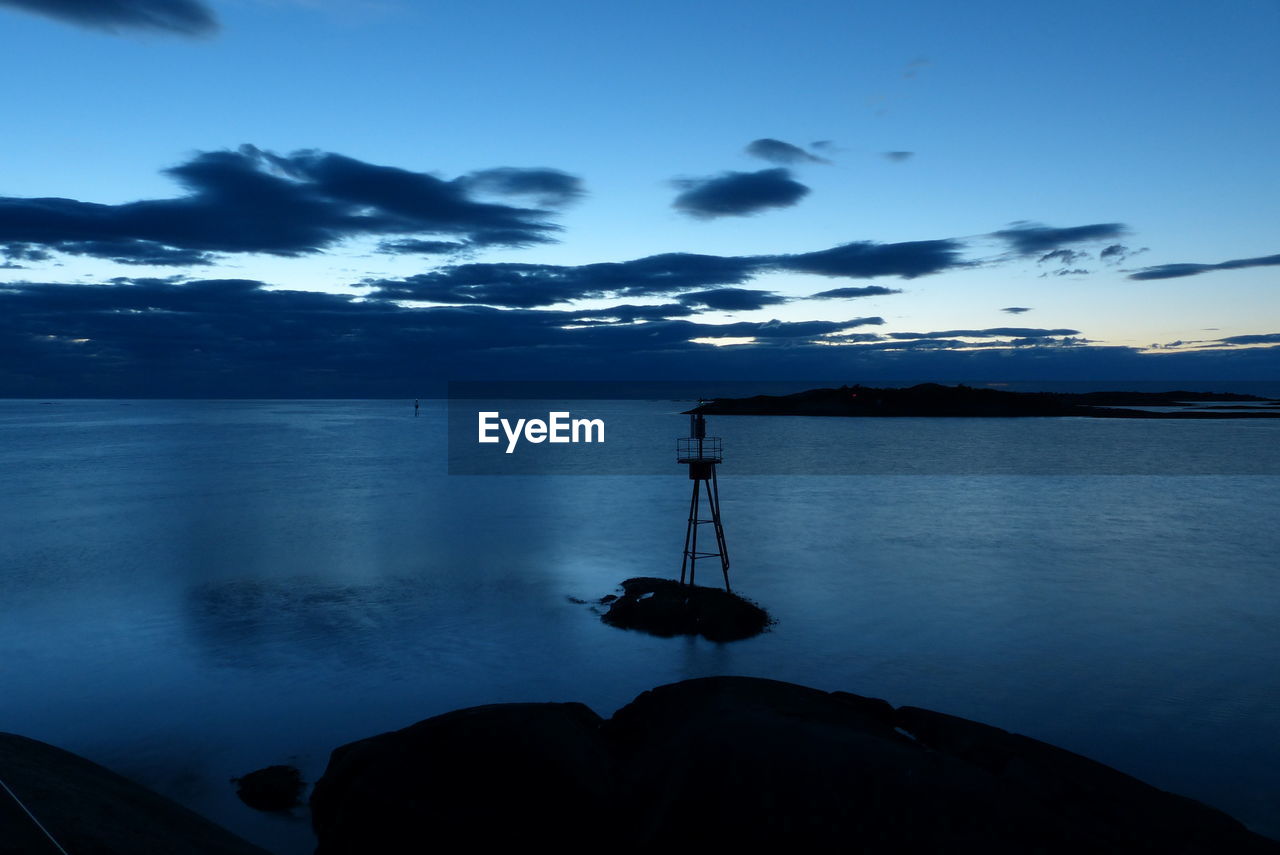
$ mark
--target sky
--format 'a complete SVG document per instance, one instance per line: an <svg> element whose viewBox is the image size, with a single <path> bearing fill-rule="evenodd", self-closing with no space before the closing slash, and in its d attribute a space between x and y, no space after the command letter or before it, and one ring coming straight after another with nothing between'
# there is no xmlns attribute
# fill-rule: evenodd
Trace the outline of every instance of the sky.
<svg viewBox="0 0 1280 855"><path fill-rule="evenodd" d="M1037 4L1002 2L615 3L369 0L0 0L0 65L8 114L0 141L0 396L416 397L451 379L843 379L848 382L1280 380L1280 50L1280 1Z"/></svg>

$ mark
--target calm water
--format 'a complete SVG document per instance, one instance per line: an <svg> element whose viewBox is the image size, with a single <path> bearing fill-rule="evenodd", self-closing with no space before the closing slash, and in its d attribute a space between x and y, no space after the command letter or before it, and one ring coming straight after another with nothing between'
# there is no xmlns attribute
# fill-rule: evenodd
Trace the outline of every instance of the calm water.
<svg viewBox="0 0 1280 855"><path fill-rule="evenodd" d="M314 781L334 746L458 707L500 701L581 700L606 715L652 685L705 674L759 675L866 694L970 717L1049 741L1228 811L1256 829L1280 837L1280 581L1280 422L972 421L717 418L730 455L721 472L723 510L737 589L767 606L780 620L771 633L731 645L643 636L610 628L568 597L600 597L627 576L677 573L690 485L673 463L671 475L448 476L445 409L433 402L417 420L403 402L0 401L0 728L58 744L121 771L281 854L310 851L307 822L260 815L239 804L228 778L272 763L295 763ZM920 447L945 447L963 456L1127 460L1123 475L900 474ZM672 402L594 402L589 409L627 436L649 436L664 459L687 423ZM747 475L746 471L822 471L796 455L829 456L857 475Z"/></svg>

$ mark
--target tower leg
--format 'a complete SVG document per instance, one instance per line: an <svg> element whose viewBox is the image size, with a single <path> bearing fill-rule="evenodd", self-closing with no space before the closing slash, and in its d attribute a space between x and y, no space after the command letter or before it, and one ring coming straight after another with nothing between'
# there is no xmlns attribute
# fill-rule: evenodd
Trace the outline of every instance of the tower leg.
<svg viewBox="0 0 1280 855"><path fill-rule="evenodd" d="M693 484L692 495L681 566L680 583L685 584L687 566L691 569L692 563L690 559L691 555L690 546L691 538L696 543L696 536L698 501L698 484L696 479Z"/></svg>
<svg viewBox="0 0 1280 855"><path fill-rule="evenodd" d="M696 562L698 556L697 551L698 527L700 523L698 517L698 510L701 480L695 479L693 485L690 522L691 538L689 557L689 582L691 586L695 584Z"/></svg>
<svg viewBox="0 0 1280 855"><path fill-rule="evenodd" d="M722 570L726 591L731 591L729 580L729 557L721 519L718 486L715 469L712 468L711 478L708 484L708 498L712 516L712 521L722 565Z"/></svg>

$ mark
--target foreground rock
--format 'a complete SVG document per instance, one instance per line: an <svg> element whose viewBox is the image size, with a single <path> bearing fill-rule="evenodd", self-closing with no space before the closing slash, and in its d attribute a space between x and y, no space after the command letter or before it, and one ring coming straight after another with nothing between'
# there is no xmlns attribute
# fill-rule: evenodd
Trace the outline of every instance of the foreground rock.
<svg viewBox="0 0 1280 855"><path fill-rule="evenodd" d="M611 765L606 743L599 737L602 720L584 704L499 704L455 711L400 730L335 749L323 777L315 784L311 798L312 822L320 843L316 853L389 853L427 851L429 846L443 852L488 852L493 845L527 848L533 841L551 841L585 850L606 831L607 810L613 805Z"/></svg>
<svg viewBox="0 0 1280 855"><path fill-rule="evenodd" d="M92 762L58 748L17 735L0 733L0 777L69 854L81 855L263 855L267 853L178 804ZM5 791L0 788L0 852L4 855L56 853L56 849Z"/></svg>
<svg viewBox="0 0 1280 855"><path fill-rule="evenodd" d="M601 617L605 623L622 628L639 630L663 637L678 635L702 635L710 640L723 642L743 639L762 633L771 622L767 612L750 601L724 590L699 586L682 585L674 580L644 577L625 580L622 584L623 594L612 600L609 610Z"/></svg>
<svg viewBox="0 0 1280 855"><path fill-rule="evenodd" d="M423 850L465 840L468 851L549 845L556 851L787 851L1051 853L1105 852L1198 853L1280 853L1280 844L1251 833L1232 818L1197 802L1164 792L1079 755L965 719L848 694L753 678L721 677L686 681L648 691L605 721L580 704L508 704L462 710L337 749L311 800L319 855Z"/></svg>

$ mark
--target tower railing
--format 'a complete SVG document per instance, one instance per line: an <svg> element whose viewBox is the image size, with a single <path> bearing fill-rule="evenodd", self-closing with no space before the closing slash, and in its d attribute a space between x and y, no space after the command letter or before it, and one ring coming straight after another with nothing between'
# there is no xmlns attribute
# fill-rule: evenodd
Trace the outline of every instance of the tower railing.
<svg viewBox="0 0 1280 855"><path fill-rule="evenodd" d="M722 442L720 437L686 437L677 439L677 463L710 462L718 463L723 461Z"/></svg>

